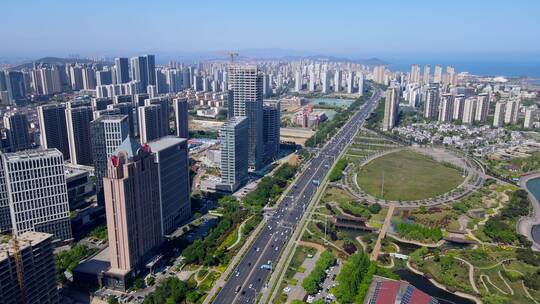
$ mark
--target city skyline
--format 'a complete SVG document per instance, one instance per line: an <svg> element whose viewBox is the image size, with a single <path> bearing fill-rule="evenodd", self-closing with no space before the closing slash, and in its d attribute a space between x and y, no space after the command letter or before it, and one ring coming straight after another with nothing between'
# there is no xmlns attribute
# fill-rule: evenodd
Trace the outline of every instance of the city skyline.
<svg viewBox="0 0 540 304"><path fill-rule="evenodd" d="M339 3L308 2L255 4L245 1L230 3L213 2L203 7L194 3L161 2L143 10L137 1L108 3L100 1L89 3L78 3L76 11L65 1L46 2L31 1L22 3L12 2L4 3L6 23L15 25L12 30L0 33L1 41L11 41L0 46L0 57L29 57L41 55L60 56L79 54L86 56L111 56L149 52L162 56L167 54L181 56L219 52L229 49L268 53L274 55L328 55L354 57L404 58L419 54L485 55L502 56L515 54L534 55L540 53L540 41L531 38L540 30L540 24L534 16L540 7L536 1L521 1L517 3L498 1L483 3L459 1L450 6L424 1L401 3L393 0L384 4L343 1ZM112 21L122 15L122 26L110 27ZM77 33L84 33L84 39L72 40ZM513 43L502 43L510 37ZM94 13L98 7L103 7L98 14Z"/></svg>

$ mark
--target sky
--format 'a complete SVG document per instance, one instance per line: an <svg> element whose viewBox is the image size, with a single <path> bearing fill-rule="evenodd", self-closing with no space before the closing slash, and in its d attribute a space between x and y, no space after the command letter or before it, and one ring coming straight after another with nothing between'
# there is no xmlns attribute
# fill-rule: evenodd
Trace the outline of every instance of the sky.
<svg viewBox="0 0 540 304"><path fill-rule="evenodd" d="M3 27L0 33L0 57L65 56L72 53L84 56L129 56L142 53L168 54L168 55L250 50L283 55L330 55L354 58L414 58L418 56L505 57L537 57L540 52L540 0L489 1L473 0L430 1L416 0L402 1L394 0L378 1L302 0L242 1L228 0L214 1L172 0L168 1L110 0L75 1L71 0L5 0L1 5Z"/></svg>

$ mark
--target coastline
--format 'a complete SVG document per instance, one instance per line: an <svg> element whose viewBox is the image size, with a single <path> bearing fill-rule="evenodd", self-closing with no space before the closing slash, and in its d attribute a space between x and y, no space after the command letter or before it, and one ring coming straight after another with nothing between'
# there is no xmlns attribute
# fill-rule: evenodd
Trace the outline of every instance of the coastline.
<svg viewBox="0 0 540 304"><path fill-rule="evenodd" d="M540 224L540 204L531 192L527 189L527 182L533 179L540 178L540 174L539 172L526 175L521 177L519 181L519 186L527 192L530 200L533 206L533 211L532 215L526 216L519 219L516 225L516 229L518 233L527 237L532 243L532 249L536 251L540 251L540 244L534 241L532 234L532 230L533 226Z"/></svg>

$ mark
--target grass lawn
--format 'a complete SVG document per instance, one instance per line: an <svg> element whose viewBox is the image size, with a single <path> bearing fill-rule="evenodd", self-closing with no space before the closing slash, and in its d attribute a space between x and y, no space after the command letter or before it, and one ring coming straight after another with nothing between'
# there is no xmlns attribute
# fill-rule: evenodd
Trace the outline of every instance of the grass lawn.
<svg viewBox="0 0 540 304"><path fill-rule="evenodd" d="M338 203L343 203L352 201L356 199L356 198L343 189L336 187L329 186L326 190L322 200L323 203L331 202L334 201Z"/></svg>
<svg viewBox="0 0 540 304"><path fill-rule="evenodd" d="M442 164L427 156L408 150L404 150L385 155L372 161L360 169L358 176L358 182L360 186L365 192L378 198L389 200L400 200L404 201L424 199L436 196L447 192L457 187L464 179L461 174L460 170ZM384 192L381 194L382 174L384 173Z"/></svg>

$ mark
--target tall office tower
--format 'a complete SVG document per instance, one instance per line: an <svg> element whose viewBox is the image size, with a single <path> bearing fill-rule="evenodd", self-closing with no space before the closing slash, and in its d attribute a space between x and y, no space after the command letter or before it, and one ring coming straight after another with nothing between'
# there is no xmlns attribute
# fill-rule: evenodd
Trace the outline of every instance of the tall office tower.
<svg viewBox="0 0 540 304"><path fill-rule="evenodd" d="M107 106L113 104L113 98L111 97L105 97L103 98L92 98L91 103L92 109L95 111L103 110L107 109Z"/></svg>
<svg viewBox="0 0 540 304"><path fill-rule="evenodd" d="M93 158L96 181L96 191L98 194L99 201L102 201L103 178L106 174L107 170L107 160L129 135L129 128L128 117L125 115L107 115L97 118L91 122L92 157Z"/></svg>
<svg viewBox="0 0 540 304"><path fill-rule="evenodd" d="M534 123L537 110L537 107L535 106L530 106L525 110L524 127L525 128L529 129L534 127Z"/></svg>
<svg viewBox="0 0 540 304"><path fill-rule="evenodd" d="M513 99L508 101L506 105L504 123L507 124L516 124L518 120L518 115L520 104L520 100L518 99Z"/></svg>
<svg viewBox="0 0 540 304"><path fill-rule="evenodd" d="M263 73L263 97L265 97L265 98L271 95L272 91L271 83L269 75L265 73L264 75ZM215 91L217 91L216 89Z"/></svg>
<svg viewBox="0 0 540 304"><path fill-rule="evenodd" d="M65 111L65 104L51 104L37 107L40 130L40 143L41 147L47 149L56 148L62 153L65 160L70 159L69 145L68 141L66 120Z"/></svg>
<svg viewBox="0 0 540 304"><path fill-rule="evenodd" d="M83 89L83 71L82 67L78 66L70 66L70 76L71 88L74 90L79 90Z"/></svg>
<svg viewBox="0 0 540 304"><path fill-rule="evenodd" d="M384 131L389 131L395 126L397 118L399 98L399 88L395 86L387 89L385 95L385 100L384 115L382 129Z"/></svg>
<svg viewBox="0 0 540 304"><path fill-rule="evenodd" d="M140 86L141 89L146 90L147 86L149 85L147 63L147 58L143 56L139 56L137 57L133 57L130 59L131 67L131 71L132 79L139 82Z"/></svg>
<svg viewBox="0 0 540 304"><path fill-rule="evenodd" d="M454 101L453 114L452 116L453 120L462 120L463 116L464 108L464 103L465 97L463 94L459 94L454 97Z"/></svg>
<svg viewBox="0 0 540 304"><path fill-rule="evenodd" d="M296 92L300 92L302 89L302 74L301 70L297 70L295 76L295 90Z"/></svg>
<svg viewBox="0 0 540 304"><path fill-rule="evenodd" d="M140 93L134 95L133 102L135 107L144 106L145 104L145 100L150 98L148 94L146 93Z"/></svg>
<svg viewBox="0 0 540 304"><path fill-rule="evenodd" d="M457 76L455 72L455 68L453 66L449 65L448 67L447 65L446 72L445 83L449 85L456 85L457 83Z"/></svg>
<svg viewBox="0 0 540 304"><path fill-rule="evenodd" d="M420 66L417 64L413 64L411 67L411 69L409 83L420 83Z"/></svg>
<svg viewBox="0 0 540 304"><path fill-rule="evenodd" d="M4 114L4 126L6 130L7 135L10 147L10 151L14 152L30 148L32 146L31 139L29 133L28 122L26 114L21 113L17 112L9 112Z"/></svg>
<svg viewBox="0 0 540 304"><path fill-rule="evenodd" d="M90 68L91 67L87 67L82 69L82 73L83 87L86 90L92 90L96 88L96 75L94 69Z"/></svg>
<svg viewBox="0 0 540 304"><path fill-rule="evenodd" d="M112 72L109 70L104 70L100 71L97 71L96 74L96 86L105 85L111 85L113 81L112 80Z"/></svg>
<svg viewBox="0 0 540 304"><path fill-rule="evenodd" d="M137 135L136 124L136 114L134 114L134 108L131 102L123 102L121 103L116 103L112 105L109 105L107 109L110 110L115 110L121 115L126 115L127 117L129 128L129 134L134 137Z"/></svg>
<svg viewBox="0 0 540 304"><path fill-rule="evenodd" d="M465 99L464 104L463 118L462 121L465 124L472 124L475 118L476 110L476 106L477 102L475 97L470 97Z"/></svg>
<svg viewBox="0 0 540 304"><path fill-rule="evenodd" d="M505 114L506 102L504 101L498 101L495 106L495 108L493 124L494 127L500 127L504 126L504 120Z"/></svg>
<svg viewBox="0 0 540 304"><path fill-rule="evenodd" d="M155 157L153 161L157 164L158 170L160 205L161 227L162 235L167 235L173 232L185 221L191 217L190 196L190 181L189 174L190 170L187 139L171 136L167 136L148 143Z"/></svg>
<svg viewBox="0 0 540 304"><path fill-rule="evenodd" d="M151 105L138 107L138 120L140 141L143 143L147 143L148 142L164 136L161 132L161 116L160 118L161 110L161 106L156 104Z"/></svg>
<svg viewBox="0 0 540 304"><path fill-rule="evenodd" d="M248 180L248 139L247 141L249 125L247 117L236 116L228 120L220 129L221 155L221 177L223 185L221 186L220 190L231 192L235 191Z"/></svg>
<svg viewBox="0 0 540 304"><path fill-rule="evenodd" d="M13 240L6 237L0 236L0 276L2 279L2 288L0 288L0 298L3 303L55 304L61 302L58 293L57 285L56 281L54 249L51 241L52 237L50 234L34 232L26 232L17 237L17 243L19 250L20 261L17 261L17 256L14 251L15 245ZM17 276L18 266L25 270L22 271L21 282ZM21 289L21 284L24 289Z"/></svg>
<svg viewBox="0 0 540 304"><path fill-rule="evenodd" d="M116 115L120 115L120 113L119 109L116 109L111 107L103 110L99 110L93 111L93 120L95 120L101 117L108 116Z"/></svg>
<svg viewBox="0 0 540 304"><path fill-rule="evenodd" d="M155 86L158 94L164 94L169 92L169 86L167 82L166 75L166 71L164 70L156 70L156 84Z"/></svg>
<svg viewBox="0 0 540 304"><path fill-rule="evenodd" d="M363 96L364 92L364 75L363 73L359 73L358 90L359 96Z"/></svg>
<svg viewBox="0 0 540 304"><path fill-rule="evenodd" d="M148 74L147 73L148 85L156 85L156 79L155 60L155 56L153 55L145 55L147 67L146 69Z"/></svg>
<svg viewBox="0 0 540 304"><path fill-rule="evenodd" d="M373 79L376 83L381 84L385 84L385 67L384 65L380 65L375 67L374 66L373 75Z"/></svg>
<svg viewBox="0 0 540 304"><path fill-rule="evenodd" d="M119 84L128 83L130 80L129 73L129 69L128 58L115 58L116 79L116 83Z"/></svg>
<svg viewBox="0 0 540 304"><path fill-rule="evenodd" d="M349 71L347 81L347 92L348 94L352 94L354 90L354 73L353 71Z"/></svg>
<svg viewBox="0 0 540 304"><path fill-rule="evenodd" d="M11 227L13 232L18 235L28 231L43 232L53 234L55 240L63 241L71 239L71 228L69 216L69 208L64 166L62 153L55 149L47 149L45 150L27 150L14 153L1 154L0 168L3 172L0 176L4 177L5 190L7 194L7 205L9 206Z"/></svg>
<svg viewBox="0 0 540 304"><path fill-rule="evenodd" d="M65 112L66 117L67 133L70 154L70 161L74 164L91 166L93 164L91 148L90 129L90 123L93 119L93 113L92 108L88 106L84 106L73 108L68 103L68 107Z"/></svg>
<svg viewBox="0 0 540 304"><path fill-rule="evenodd" d="M340 90L342 78L341 70L336 70L334 74L334 92L339 92Z"/></svg>
<svg viewBox="0 0 540 304"><path fill-rule="evenodd" d="M316 86L317 80L315 71L312 67L309 72L309 88L308 88L310 92L314 92L316 88Z"/></svg>
<svg viewBox="0 0 540 304"><path fill-rule="evenodd" d="M447 94L442 94L441 99L439 115L438 120L441 122L451 122L453 117L454 100L454 96L452 94L446 93Z"/></svg>
<svg viewBox="0 0 540 304"><path fill-rule="evenodd" d="M488 115L489 107L489 97L487 93L482 93L484 94L479 94L477 97L477 103L476 108L475 121L484 122L486 121Z"/></svg>
<svg viewBox="0 0 540 304"><path fill-rule="evenodd" d="M326 71L323 71L321 76L322 78L322 93L324 94L328 94L330 90L330 81L329 72L325 70Z"/></svg>
<svg viewBox="0 0 540 304"><path fill-rule="evenodd" d="M130 279L153 255L162 242L159 189L159 179L158 166L154 161L154 157L148 145L142 147L135 139L128 137L118 148L109 159L107 166L108 170L103 182L104 190L111 268L105 273L105 277L111 277L116 284L115 288L125 290Z"/></svg>
<svg viewBox="0 0 540 304"><path fill-rule="evenodd" d="M24 100L26 96L26 87L24 83L24 77L22 72L18 71L7 71L5 75L9 102L11 104L15 104L15 102L20 100Z"/></svg>
<svg viewBox="0 0 540 304"><path fill-rule="evenodd" d="M435 67L434 74L433 82L436 83L441 83L442 81L442 67L440 65L436 65Z"/></svg>
<svg viewBox="0 0 540 304"><path fill-rule="evenodd" d="M279 152L280 146L280 103L278 102L276 103L265 103L263 107L264 124L263 129L264 153L264 160L266 164L271 163L277 156Z"/></svg>
<svg viewBox="0 0 540 304"><path fill-rule="evenodd" d="M426 98L424 106L424 117L428 119L433 119L437 118L438 114L439 104L439 91L438 87L431 87L427 90L426 95L427 93Z"/></svg>
<svg viewBox="0 0 540 304"><path fill-rule="evenodd" d="M229 67L229 82L233 95L233 112L234 116L246 116L248 123L248 156L249 166L255 170L262 168L264 154L263 131L263 109L262 86L262 75L257 66L252 65L246 66L235 65Z"/></svg>
<svg viewBox="0 0 540 304"><path fill-rule="evenodd" d="M189 133L188 122L189 116L188 103L187 98L177 98L173 100L174 107L175 119L176 136L182 138L189 139Z"/></svg>
<svg viewBox="0 0 540 304"><path fill-rule="evenodd" d="M170 110L169 101L169 97L155 97L157 98L152 98L145 100L145 105L159 105L160 107L159 112L160 116L159 121L160 126L159 137L161 137L169 135L169 116Z"/></svg>
<svg viewBox="0 0 540 304"><path fill-rule="evenodd" d="M424 65L424 68L422 81L424 85L428 86L430 84L431 76L431 68L429 64L425 64L427 65Z"/></svg>

